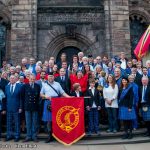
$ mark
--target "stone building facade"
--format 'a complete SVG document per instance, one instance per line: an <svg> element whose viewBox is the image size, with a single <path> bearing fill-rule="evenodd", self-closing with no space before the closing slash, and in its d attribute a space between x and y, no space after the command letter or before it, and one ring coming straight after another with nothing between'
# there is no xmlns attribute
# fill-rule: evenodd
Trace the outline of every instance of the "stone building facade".
<svg viewBox="0 0 150 150"><path fill-rule="evenodd" d="M54 56L57 58L62 52L66 52L68 56L76 53L82 51L86 54L92 54L93 56L100 55L106 55L109 57L119 54L120 51L124 51L130 58L133 53L133 50L142 34L150 23L150 0L0 0L0 48L1 52L0 59L5 59L10 60L14 63L20 63L21 58L34 56L38 60L47 60L50 56Z"/></svg>

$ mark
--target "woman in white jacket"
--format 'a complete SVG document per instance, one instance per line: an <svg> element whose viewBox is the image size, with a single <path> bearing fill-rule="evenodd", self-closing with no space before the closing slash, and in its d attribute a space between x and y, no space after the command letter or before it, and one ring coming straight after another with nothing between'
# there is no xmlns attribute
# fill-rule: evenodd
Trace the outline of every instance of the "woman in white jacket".
<svg viewBox="0 0 150 150"><path fill-rule="evenodd" d="M107 82L108 84L104 87L103 92L103 96L105 100L105 106L107 110L108 114L109 126L109 130L108 128L107 132L112 132L116 133L118 128L117 120L117 116L118 102L117 97L118 99L118 87L116 83L115 79L113 75L109 74L107 78Z"/></svg>

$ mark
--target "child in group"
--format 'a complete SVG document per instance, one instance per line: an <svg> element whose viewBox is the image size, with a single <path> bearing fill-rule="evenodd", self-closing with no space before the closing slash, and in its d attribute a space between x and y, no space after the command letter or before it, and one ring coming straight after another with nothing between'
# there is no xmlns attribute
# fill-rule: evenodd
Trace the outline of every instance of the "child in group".
<svg viewBox="0 0 150 150"><path fill-rule="evenodd" d="M79 83L74 83L73 86L73 91L71 92L71 96L79 97L83 97L83 93L81 91L81 87Z"/></svg>
<svg viewBox="0 0 150 150"><path fill-rule="evenodd" d="M88 130L90 136L91 134L91 133L95 132L97 134L99 130L99 112L98 112L101 108L100 103L100 99L99 101L100 97L99 92L95 87L95 81L94 79L90 79L89 82L89 86L90 84L89 88L86 93L86 96L90 98L87 98L85 102L86 108L88 112Z"/></svg>

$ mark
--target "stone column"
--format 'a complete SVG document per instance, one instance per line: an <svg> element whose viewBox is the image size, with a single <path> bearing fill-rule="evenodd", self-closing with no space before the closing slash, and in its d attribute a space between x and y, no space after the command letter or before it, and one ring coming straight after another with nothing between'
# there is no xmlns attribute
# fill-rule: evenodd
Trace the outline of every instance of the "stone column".
<svg viewBox="0 0 150 150"><path fill-rule="evenodd" d="M12 6L12 22L11 41L11 58L13 63L15 64L20 63L21 59L24 57L32 57L30 56L37 58L37 47L36 49L37 41L37 35L36 37L37 31L37 0L19 0L18 3Z"/></svg>
<svg viewBox="0 0 150 150"><path fill-rule="evenodd" d="M128 0L105 0L104 4L105 14L105 20L106 38L106 49L108 56L113 57L111 56L117 55L122 51L126 53L127 55L127 57L131 57L130 37L130 33L129 16L129 5Z"/></svg>

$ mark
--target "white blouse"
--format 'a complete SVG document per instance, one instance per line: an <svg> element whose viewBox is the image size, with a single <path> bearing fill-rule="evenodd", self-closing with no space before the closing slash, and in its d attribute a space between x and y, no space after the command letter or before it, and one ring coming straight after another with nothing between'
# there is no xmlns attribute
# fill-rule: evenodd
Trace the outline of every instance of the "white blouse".
<svg viewBox="0 0 150 150"><path fill-rule="evenodd" d="M115 84L115 88L113 90L112 86L108 86L107 89L105 86L103 89L103 95L104 99L112 100L113 99L112 103L110 106L105 100L105 107L119 108L118 107L118 99L117 101L118 95L118 86L119 85Z"/></svg>

